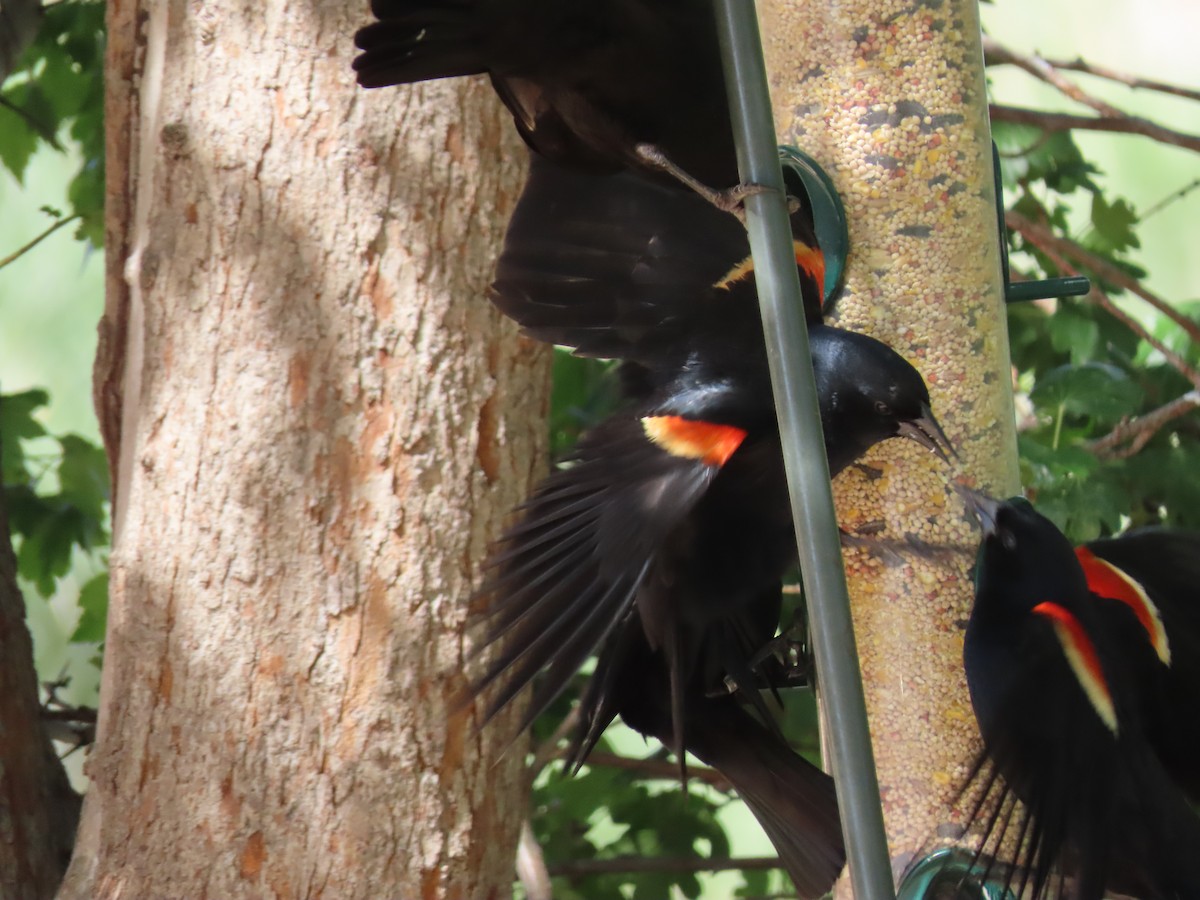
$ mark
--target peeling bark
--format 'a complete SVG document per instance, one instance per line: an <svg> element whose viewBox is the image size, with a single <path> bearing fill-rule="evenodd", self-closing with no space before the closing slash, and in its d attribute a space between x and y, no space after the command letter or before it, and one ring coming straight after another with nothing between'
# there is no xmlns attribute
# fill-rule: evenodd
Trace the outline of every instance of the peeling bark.
<svg viewBox="0 0 1200 900"><path fill-rule="evenodd" d="M542 467L548 361L546 351L520 339L483 298L499 243L520 186L523 157L508 117L481 80L461 80L365 94L353 86L350 35L367 17L365 3L129 0L108 7L108 296L96 373L97 410L116 475L110 611L98 733L78 844L61 897L483 898L508 896L523 802L520 753L500 758L507 721L478 733L468 711L453 706L471 643L463 634L466 598L488 540Z"/></svg>

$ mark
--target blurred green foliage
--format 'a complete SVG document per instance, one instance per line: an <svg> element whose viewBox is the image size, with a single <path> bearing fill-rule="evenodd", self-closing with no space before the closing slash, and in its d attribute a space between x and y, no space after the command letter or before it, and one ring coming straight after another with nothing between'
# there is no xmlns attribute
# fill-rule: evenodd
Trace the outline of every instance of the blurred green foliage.
<svg viewBox="0 0 1200 900"><path fill-rule="evenodd" d="M1086 298L1009 306L1009 327L1012 357L1021 390L1032 407L1022 426L1019 443L1023 484L1040 509L1079 542L1131 526L1156 524L1200 528L1200 482L1191 474L1200 455L1200 425L1193 414L1172 420L1129 459L1096 452L1089 446L1126 420L1143 416L1188 392L1193 385L1175 366L1099 304ZM993 131L998 146L1008 208L1035 222L1051 225L1053 231L1136 279L1146 275L1129 259L1129 251L1138 247L1139 215L1129 203L1104 191L1100 172L1084 158L1068 132L1046 137L1031 127L996 124ZM1055 260L1017 234L1009 234L1014 270L1030 278L1066 275ZM1154 336L1194 365L1199 352L1179 325L1146 307L1134 312ZM1109 297L1121 298L1123 289L1080 266ZM1069 224L1078 209L1091 209L1087 226L1072 235ZM1175 307L1194 321L1200 321L1200 304Z"/></svg>
<svg viewBox="0 0 1200 900"><path fill-rule="evenodd" d="M52 435L37 421L35 413L49 402L49 395L40 389L0 396L0 481L21 580L47 599L54 595L61 579L71 571L79 550L102 562L109 543L108 520L109 493L107 461L102 448L74 434ZM83 585L79 601L81 617L71 640L80 643L100 643L103 639L107 605L107 572L102 572Z"/></svg>
<svg viewBox="0 0 1200 900"><path fill-rule="evenodd" d="M77 145L84 159L67 190L72 214L81 220L76 235L97 247L103 243L104 158L103 101L104 4L95 0L64 0L45 6L41 28L16 69L0 88L0 163L21 182L28 162L41 142L62 151L64 136Z"/></svg>

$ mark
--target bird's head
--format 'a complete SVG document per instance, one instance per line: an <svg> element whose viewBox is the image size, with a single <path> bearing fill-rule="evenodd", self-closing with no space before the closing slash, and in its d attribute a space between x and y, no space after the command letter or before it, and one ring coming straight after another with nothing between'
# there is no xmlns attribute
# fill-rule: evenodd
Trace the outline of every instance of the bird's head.
<svg viewBox="0 0 1200 900"><path fill-rule="evenodd" d="M968 511L978 522L983 534L977 560L976 586L986 585L1030 609L1045 601L1061 601L1086 594L1088 589L1085 576L1077 560L1072 544L1054 523L1041 514L1022 496L1002 501L956 483L952 486L963 499Z"/></svg>
<svg viewBox="0 0 1200 900"><path fill-rule="evenodd" d="M830 327L813 329L814 368L816 372L832 472L837 472L879 441L894 437L903 437L917 442L946 462L957 454L932 412L928 389L920 373L891 347L871 337Z"/></svg>

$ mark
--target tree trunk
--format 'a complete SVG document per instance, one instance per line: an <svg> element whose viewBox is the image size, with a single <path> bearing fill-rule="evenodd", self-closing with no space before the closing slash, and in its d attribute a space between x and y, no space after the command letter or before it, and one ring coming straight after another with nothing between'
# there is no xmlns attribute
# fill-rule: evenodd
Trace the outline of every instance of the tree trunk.
<svg viewBox="0 0 1200 900"><path fill-rule="evenodd" d="M40 704L30 636L25 623L25 604L16 579L16 568L3 494L0 489L0 896L8 900L39 900L53 896L66 867L79 813L79 799L70 785L40 718Z"/></svg>
<svg viewBox="0 0 1200 900"><path fill-rule="evenodd" d="M116 472L110 613L97 743L87 768L92 781L63 898L483 898L508 896L523 797L520 753L500 758L506 720L477 734L470 713L454 705L471 642L462 635L466 599L487 541L542 467L547 353L518 338L483 298L501 236L519 189L523 159L509 118L479 79L368 93L353 86L351 34L367 18L366 3L129 1L109 5L108 114L108 298L97 367L97 409Z"/></svg>

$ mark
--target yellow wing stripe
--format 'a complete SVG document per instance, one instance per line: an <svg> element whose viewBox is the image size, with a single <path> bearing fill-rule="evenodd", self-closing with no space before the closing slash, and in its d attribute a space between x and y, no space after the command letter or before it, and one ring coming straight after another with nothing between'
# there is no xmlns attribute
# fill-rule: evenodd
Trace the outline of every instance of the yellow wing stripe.
<svg viewBox="0 0 1200 900"><path fill-rule="evenodd" d="M794 240L793 244L796 263L808 277L814 281L820 291L824 289L824 262L823 255L819 249L811 246L802 241ZM713 287L727 291L732 285L748 277L754 270L753 258L748 256L728 271Z"/></svg>
<svg viewBox="0 0 1200 900"><path fill-rule="evenodd" d="M1118 722L1110 690L1104 675L1099 656L1094 645L1076 616L1060 605L1052 602L1042 602L1033 608L1033 613L1046 617L1051 621L1068 662L1091 704L1103 722L1114 735L1118 734Z"/></svg>

